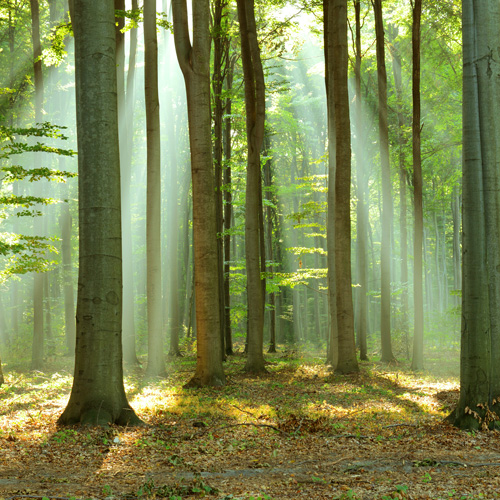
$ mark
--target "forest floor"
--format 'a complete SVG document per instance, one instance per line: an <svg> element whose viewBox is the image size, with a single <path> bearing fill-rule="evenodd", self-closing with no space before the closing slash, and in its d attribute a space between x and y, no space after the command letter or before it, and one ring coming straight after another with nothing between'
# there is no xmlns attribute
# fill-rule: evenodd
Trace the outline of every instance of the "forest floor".
<svg viewBox="0 0 500 500"><path fill-rule="evenodd" d="M187 499L191 498L228 499L492 499L500 496L500 434L495 431L473 433L457 430L443 421L458 399L457 378L446 374L449 354L441 351L441 360L434 363L443 375L413 374L404 362L394 367L365 361L358 375L342 376L330 373L320 358L303 357L294 352L267 355L269 373L258 378L243 373L244 356L232 356L225 364L228 383L225 387L198 390L182 388L194 371L194 355L168 361L168 378L143 381L141 368L127 374L126 387L130 403L147 425L141 428L57 428L56 421L65 406L71 386L71 361L54 360L46 371L22 373L7 367L5 384L0 389L0 499L36 498L59 499Z"/></svg>

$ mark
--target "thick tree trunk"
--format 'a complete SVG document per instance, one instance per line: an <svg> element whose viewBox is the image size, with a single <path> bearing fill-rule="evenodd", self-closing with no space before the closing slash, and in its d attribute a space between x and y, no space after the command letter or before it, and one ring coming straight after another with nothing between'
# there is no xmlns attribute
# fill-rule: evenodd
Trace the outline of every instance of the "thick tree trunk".
<svg viewBox="0 0 500 500"><path fill-rule="evenodd" d="M499 84L496 77L500 71L498 60L493 56L491 47L497 44L500 34L500 6L496 0L486 1L463 0L463 53L464 57L463 106L463 268L461 361L460 380L460 397L457 407L448 418L456 425L467 429L488 428L493 423L486 413L488 408L499 413L498 408L492 401L500 394L500 377L498 371L499 334L498 327L498 279L500 272L498 229L500 225L499 216L498 134L500 130L498 103L500 96Z"/></svg>
<svg viewBox="0 0 500 500"><path fill-rule="evenodd" d="M421 151L420 98L420 25L422 5L422 0L414 0L413 13L412 39L413 57L412 84L413 106L413 119L412 132L413 142L412 146L413 154L414 213L415 218L414 233L414 329L412 370L422 370L424 365L423 352L423 337L424 323L423 300L422 261L423 229L423 211Z"/></svg>
<svg viewBox="0 0 500 500"><path fill-rule="evenodd" d="M262 266L262 259L266 259L262 252L261 238L262 220L260 151L263 144L265 116L265 88L264 77L257 37L254 7L254 0L237 0L238 15L240 30L242 63L244 76L247 138L248 151L247 156L247 173L245 205L245 255L247 275L248 323L248 353L245 371L258 373L266 371L263 353L264 302L263 286L261 274Z"/></svg>
<svg viewBox="0 0 500 500"><path fill-rule="evenodd" d="M380 323L382 355L380 360L387 363L396 361L392 352L391 337L391 278L390 274L391 258L391 228L392 206L391 184L388 127L387 92L387 78L385 61L384 32L382 10L382 0L372 0L375 18L378 86L379 134L382 175L382 211L381 215L382 221L381 262L381 314Z"/></svg>
<svg viewBox="0 0 500 500"><path fill-rule="evenodd" d="M79 269L77 311L77 335L74 380L69 402L58 422L62 424L76 424L105 425L112 423L127 425L141 423L127 402L123 382L121 330L122 310L122 277L120 203L120 176L116 87L115 22L113 2L90 3L85 0L73 0L72 21L75 38L75 50L79 183Z"/></svg>
<svg viewBox="0 0 500 500"><path fill-rule="evenodd" d="M216 225L216 211L215 190L212 166L210 93L210 39L209 24L210 12L208 0L200 0L193 4L193 42L190 41L186 0L173 0L173 12L175 47L180 66L184 76L187 92L193 195L194 268L196 299L197 346L197 365L195 375L188 385L224 385L225 381L222 363L222 349L220 332L219 283Z"/></svg>
<svg viewBox="0 0 500 500"><path fill-rule="evenodd" d="M161 264L161 162L159 101L158 94L158 56L156 26L156 0L145 0L144 5L145 78L146 121L147 131L147 197L146 213L147 279L148 349L148 363L146 371L148 376L161 376L165 375L164 342L162 329Z"/></svg>

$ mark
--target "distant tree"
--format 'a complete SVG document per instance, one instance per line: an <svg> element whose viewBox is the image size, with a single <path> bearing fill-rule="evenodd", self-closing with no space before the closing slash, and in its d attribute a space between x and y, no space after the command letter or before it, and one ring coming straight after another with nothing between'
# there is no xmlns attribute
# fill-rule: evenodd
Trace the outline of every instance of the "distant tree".
<svg viewBox="0 0 500 500"><path fill-rule="evenodd" d="M75 50L79 191L79 275L78 279L76 352L73 387L67 407L59 418L58 423L63 425L79 423L93 425L106 425L110 423L129 425L141 423L127 401L123 383L121 330L122 312L122 273L120 209L120 176L116 85L115 22L113 2L88 2L84 0L73 0L72 5L72 22L75 38Z"/></svg>
<svg viewBox="0 0 500 500"><path fill-rule="evenodd" d="M145 76L146 125L147 131L147 197L146 212L147 270L147 306L148 328L148 363L146 372L150 376L163 376L165 372L164 349L162 326L161 251L161 199L160 122L158 88L158 51L156 29L156 0L145 0L144 5Z"/></svg>
<svg viewBox="0 0 500 500"><path fill-rule="evenodd" d="M356 225L356 248L357 286L356 290L357 298L357 338L360 351L360 360L367 360L367 332L368 306L367 302L368 280L367 254L368 248L367 242L368 234L368 211L365 199L367 195L367 175L365 171L366 166L363 161L364 150L366 141L364 135L361 84L361 4L360 0L354 0L355 14L355 66L354 70L355 76L355 126L356 130L355 153L356 162L357 196L356 212L357 216Z"/></svg>
<svg viewBox="0 0 500 500"><path fill-rule="evenodd" d="M500 83L497 76L500 72L500 62L491 48L497 45L500 34L500 4L495 0L463 0L463 236L461 365L460 374L460 397L456 408L448 418L452 423L461 428L472 429L491 427L500 414L500 364L497 359L500 348L500 311L498 307L500 300L500 183L498 139L500 131Z"/></svg>
<svg viewBox="0 0 500 500"><path fill-rule="evenodd" d="M178 60L183 73L186 87L191 158L193 213L194 263L195 300L197 333L197 363L195 375L187 385L198 386L214 385L219 386L225 384L225 376L223 371L219 299L219 279L217 246L215 189L212 162L210 94L210 34L209 29L210 11L209 0L199 0L193 3L192 17L193 23L193 36L191 44L189 30L187 4L186 0L172 0L175 46Z"/></svg>
<svg viewBox="0 0 500 500"><path fill-rule="evenodd" d="M254 0L237 0L238 16L240 29L241 49L245 91L246 126L247 138L247 171L245 205L245 256L247 276L248 326L248 353L245 370L256 373L266 371L263 353L264 303L265 283L261 274L263 260L265 265L265 258L261 244L263 236L262 226L262 189L260 155L264 137L265 111L265 85L264 76L257 36L255 17Z"/></svg>
<svg viewBox="0 0 500 500"><path fill-rule="evenodd" d="M35 121L40 124L43 120L43 111L44 89L41 57L42 53L40 35L40 19L39 4L38 0L30 0L32 28L33 58L35 93ZM37 272L34 276L33 305L34 310L33 317L33 333L32 356L31 369L41 369L43 365L44 343L44 312L43 307L44 295L43 274ZM37 224L37 232L40 233L42 229L41 224Z"/></svg>
<svg viewBox="0 0 500 500"><path fill-rule="evenodd" d="M381 361L386 362L391 362L395 360L392 350L391 337L391 271L390 267L391 255L391 229L392 207L391 181L388 124L387 87L387 75L385 61L385 42L382 7L382 0L372 0L375 18L378 91L379 136L382 177L382 209L381 272L381 320L380 324L381 340Z"/></svg>

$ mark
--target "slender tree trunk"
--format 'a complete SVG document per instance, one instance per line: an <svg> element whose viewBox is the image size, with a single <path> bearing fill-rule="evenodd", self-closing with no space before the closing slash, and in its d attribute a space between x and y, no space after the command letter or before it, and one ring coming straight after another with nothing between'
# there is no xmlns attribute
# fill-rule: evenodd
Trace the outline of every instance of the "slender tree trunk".
<svg viewBox="0 0 500 500"><path fill-rule="evenodd" d="M270 264L267 268L267 272L273 275L274 271L274 266L273 262L274 258L273 245L273 229L275 217L274 203L272 189L273 178L272 173L272 160L269 158L271 145L269 133L266 132L264 138L264 154L267 158L263 168L264 170L264 181L266 201L266 233L267 247L266 254ZM269 303L270 307L269 314L269 329L270 337L268 353L276 353L276 307L275 292L269 292Z"/></svg>
<svg viewBox="0 0 500 500"><path fill-rule="evenodd" d="M222 363L222 349L220 332L219 281L216 224L216 209L215 190L212 166L210 94L210 39L209 24L210 12L208 0L199 0L193 4L193 40L191 45L189 33L187 5L186 0L173 0L174 37L177 56L185 79L188 107L193 197L194 272L195 278L197 338L197 362L196 371L193 378L188 384L198 386L226 384Z"/></svg>
<svg viewBox="0 0 500 500"><path fill-rule="evenodd" d="M380 323L382 355L381 361L389 363L395 360L392 350L391 339L391 278L390 274L391 260L391 223L392 209L391 178L389 148L387 100L387 78L385 61L384 32L382 10L382 0L372 0L375 18L378 86L379 112L379 130L380 152L382 171L382 230L381 253L381 319Z"/></svg>
<svg viewBox="0 0 500 500"><path fill-rule="evenodd" d="M219 301L221 324L221 340L223 348L223 357L225 352L224 348L225 338L225 325L226 317L225 312L224 273L223 222L223 192L222 188L223 176L223 116L224 106L222 93L223 89L225 65L228 63L224 49L224 33L222 24L225 10L227 6L227 0L215 0L213 16L214 30L213 28L214 38L213 75L212 82L214 106L213 116L214 130L214 157L215 175L217 234L218 269L219 273Z"/></svg>
<svg viewBox="0 0 500 500"><path fill-rule="evenodd" d="M325 77L327 101L328 135L328 199L327 228L327 253L329 308L329 331L326 364L335 369L338 362L338 333L337 318L335 248L335 206L336 156L336 138L335 134L336 124L336 117L334 105L334 77L333 72L334 34L333 30L335 21L333 3L329 0L323 0L324 34L325 68Z"/></svg>
<svg viewBox="0 0 500 500"><path fill-rule="evenodd" d="M119 125L121 178L122 228L123 282L123 314L122 323L123 355L125 364L138 364L135 342L134 294L132 229L130 203L130 189L131 163L133 136L133 110L135 83L135 64L137 41L137 29L130 29L129 64L125 87L125 44L124 35L121 31L124 25L124 18L118 18L115 29L117 61L116 69L117 73L117 82ZM115 9L125 10L125 0L115 0ZM132 0L132 10L138 9L137 0Z"/></svg>
<svg viewBox="0 0 500 500"><path fill-rule="evenodd" d="M365 144L363 125L363 120L361 86L361 23L360 16L361 4L360 0L354 0L356 24L355 39L356 52L355 71L355 88L356 96L355 105L356 145L357 201L357 214L356 247L358 285L356 289L357 297L358 327L358 340L361 360L367 360L367 264L366 260L367 254L367 220L368 216L365 199L367 193L366 182L365 163L363 159L363 152Z"/></svg>
<svg viewBox="0 0 500 500"><path fill-rule="evenodd" d="M33 335L32 356L31 368L35 370L41 369L43 365L44 345L44 318L43 303L44 295L43 291L44 283L44 275L41 273L35 273L34 278L33 305L34 309L33 321L34 329ZM38 0L30 0L31 12L33 55L35 94L35 121L42 124L43 118L42 110L44 97L43 78L41 56L39 5ZM39 235L43 225L38 219L35 222L36 231Z"/></svg>
<svg viewBox="0 0 500 500"><path fill-rule="evenodd" d="M412 134L413 140L413 174L415 227L414 242L414 336L412 366L413 370L423 370L423 332L424 324L423 301L422 260L423 220L421 150L420 129L421 131L420 118L421 114L420 109L420 25L422 5L422 0L413 0L413 23L412 32L413 66L412 74L413 116Z"/></svg>
<svg viewBox="0 0 500 500"><path fill-rule="evenodd" d="M163 376L165 372L164 345L162 326L161 267L161 191L160 126L158 90L158 57L156 27L156 0L145 0L144 5L145 78L146 119L147 133L147 224L146 228L147 264L147 303L148 325L148 363L146 373L150 376Z"/></svg>
<svg viewBox="0 0 500 500"><path fill-rule="evenodd" d="M237 0L238 14L240 29L242 63L243 67L245 90L246 122L248 151L247 162L247 178L245 204L245 255L247 274L248 326L248 353L245 371L258 373L266 371L263 352L264 302L262 279L261 275L263 254L261 242L262 234L261 176L260 155L264 134L265 112L265 88L264 77L257 37L254 6L254 0Z"/></svg>
<svg viewBox="0 0 500 500"><path fill-rule="evenodd" d="M85 0L73 0L72 5L72 22L75 38L75 54L79 181L79 277L78 281L76 354L73 386L68 404L57 423L65 425L79 423L93 425L107 425L111 423L130 425L141 423L127 402L123 382L121 327L122 317L122 272L120 204L120 177L117 100L116 91L115 20L113 3L107 2L90 3Z"/></svg>
<svg viewBox="0 0 500 500"><path fill-rule="evenodd" d="M225 162L224 173L224 245L224 273L225 319L224 323L225 331L225 351L226 355L233 355L233 350L231 320L230 287L231 238L230 232L232 217L231 165L232 147L231 133L232 129L231 111L232 107L232 98L228 97L225 102L224 137L224 141L223 145ZM229 94L232 90L233 76L235 59L233 57L228 66L226 77L226 92ZM227 54L225 58L229 57L229 42L226 47Z"/></svg>
<svg viewBox="0 0 500 500"><path fill-rule="evenodd" d="M406 339L407 358L409 359L408 322L409 311L408 290L408 248L407 225L407 177L405 147L406 143L404 132L406 121L403 112L403 87L401 69L401 60L398 44L394 41L390 44L393 63L393 71L397 100L398 134L398 144L399 152L398 157L399 163L398 168L399 180L400 212L399 222L400 228L400 279L402 288L401 299L401 324L400 329L404 332ZM393 27L391 37L393 40L397 35L397 28Z"/></svg>

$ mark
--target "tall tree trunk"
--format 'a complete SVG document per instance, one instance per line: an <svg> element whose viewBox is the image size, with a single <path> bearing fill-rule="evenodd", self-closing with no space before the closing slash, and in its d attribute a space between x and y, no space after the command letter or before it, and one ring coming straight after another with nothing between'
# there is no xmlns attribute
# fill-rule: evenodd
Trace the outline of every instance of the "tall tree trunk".
<svg viewBox="0 0 500 500"><path fill-rule="evenodd" d="M266 256L270 263L266 270L272 276L274 272L273 233L274 221L276 219L272 189L273 178L272 173L272 161L270 157L271 152L270 135L266 132L264 138L264 154L267 158L263 168L264 172L264 181L266 201L266 235L267 245ZM269 292L269 303L270 307L269 314L269 329L270 337L268 353L276 353L276 307L275 292Z"/></svg>
<svg viewBox="0 0 500 500"><path fill-rule="evenodd" d="M332 27L334 41L333 48L333 65L333 88L335 115L336 170L335 181L335 263L338 345L338 359L336 371L343 374L359 371L356 353L354 330L354 316L352 296L351 261L350 189L351 181L351 137L349 107L348 82L347 12L347 0L333 0L331 8L335 23Z"/></svg>
<svg viewBox="0 0 500 500"><path fill-rule="evenodd" d="M165 372L164 345L162 326L161 267L161 170L160 123L158 89L158 56L156 26L156 0L145 0L144 5L145 80L146 119L147 135L147 197L146 214L147 224L146 229L147 263L147 303L148 325L148 363L146 372L148 376L163 376Z"/></svg>
<svg viewBox="0 0 500 500"><path fill-rule="evenodd" d="M231 163L232 149L231 133L232 129L231 111L232 107L232 96L226 98L224 110L225 114L224 125L224 141L223 145L225 162L223 183L225 187L224 192L224 273L225 319L224 323L225 333L225 351L226 355L233 355L233 350L231 320L230 287L231 236L230 231L232 219ZM232 57L228 66L225 82L226 86L226 92L230 95L232 88L235 58ZM230 43L227 43L226 47L227 59L229 56Z"/></svg>
<svg viewBox="0 0 500 500"><path fill-rule="evenodd" d="M398 130L397 135L399 152L398 153L398 164L400 207L400 215L399 219L400 231L400 279L402 288L401 299L401 322L400 329L404 332L406 339L407 357L409 360L408 333L409 326L408 321L409 311L408 288L408 248L407 225L407 181L406 158L405 152L406 142L404 131L406 126L406 121L403 111L403 86L401 68L401 58L399 50L399 44L394 40L398 33L397 28L392 27L391 34L390 48L393 64L393 71L397 101L397 108Z"/></svg>
<svg viewBox="0 0 500 500"><path fill-rule="evenodd" d="M368 215L365 197L367 193L365 163L362 158L365 145L363 122L361 85L361 21L360 17L361 5L360 0L354 0L356 24L355 33L356 61L355 59L355 89L356 95L355 106L356 146L355 152L356 158L357 190L357 208L356 250L358 286L356 290L357 295L358 339L361 360L367 360L367 264L366 260L367 254L367 221Z"/></svg>
<svg viewBox="0 0 500 500"><path fill-rule="evenodd" d="M382 9L382 0L372 0L375 18L378 89L379 129L380 152L382 171L382 215L381 268L381 318L380 323L382 355L381 353L381 361L390 363L395 360L392 350L391 339L391 278L390 274L391 260L391 228L392 206L391 184L388 127L387 92L387 78L385 61L384 32Z"/></svg>
<svg viewBox="0 0 500 500"><path fill-rule="evenodd" d="M39 5L38 0L30 0L31 12L33 55L35 94L35 121L42 124L43 118L43 114L42 110L44 95L42 66L41 57L42 53L41 49L40 32ZM43 291L44 277L42 273L36 273L34 277L33 308L34 307L33 323L34 327L31 368L36 370L41 369L43 365L44 335L44 320L43 301L44 295ZM35 230L39 235L43 225L40 220L35 220Z"/></svg>
<svg viewBox="0 0 500 500"><path fill-rule="evenodd" d="M78 155L79 191L79 276L78 280L76 353L73 385L68 405L58 420L59 424L68 425L78 423L94 425L107 425L111 423L130 425L141 423L127 402L123 382L121 329L122 315L122 276L120 198L120 175L116 86L115 27L114 5L110 2L89 3L85 0L72 0L72 23L75 39L75 51Z"/></svg>
<svg viewBox="0 0 500 500"><path fill-rule="evenodd" d="M123 266L123 330L122 334L123 342L123 361L127 364L138 364L135 342L135 325L134 276L132 231L132 218L130 208L130 180L132 173L132 163L135 85L135 65L137 46L137 29L133 28L129 31L130 41L128 69L125 88L125 61L124 36L121 30L124 24L124 18L119 18L116 27L116 40L117 62L116 68L118 99L118 110L120 141L121 194L122 210L122 244ZM125 10L124 0L115 0L115 9ZM138 9L137 0L132 0L132 10Z"/></svg>
<svg viewBox="0 0 500 500"><path fill-rule="evenodd" d="M193 40L191 45L189 33L187 5L186 0L173 0L174 37L177 56L185 79L188 109L193 196L193 224L197 338L197 363L195 375L188 385L225 385L225 377L222 364L222 349L220 332L219 283L216 225L216 209L215 190L212 166L210 94L210 42L209 21L210 15L209 0L199 0L193 4Z"/></svg>
<svg viewBox="0 0 500 500"><path fill-rule="evenodd" d="M327 102L328 136L328 195L327 202L328 206L327 221L327 246L328 290L329 328L326 363L335 370L338 360L338 337L337 314L335 264L335 193L336 165L336 139L335 135L336 119L334 104L334 80L333 69L334 63L333 59L334 47L334 25L335 21L333 3L328 0L323 0L324 36L325 68L325 78Z"/></svg>
<svg viewBox="0 0 500 500"><path fill-rule="evenodd" d="M218 269L219 273L219 301L221 324L221 339L224 356L225 330L225 325L226 317L225 312L224 271L223 225L223 192L222 188L223 178L223 114L224 110L223 95L224 72L226 64L228 63L224 49L224 30L222 24L225 10L227 6L227 0L216 0L214 5L213 20L214 27L212 31L214 35L213 75L212 82L214 106L213 116L214 130L214 159L215 175L217 234Z"/></svg>
<svg viewBox="0 0 500 500"><path fill-rule="evenodd" d="M412 78L413 116L412 134L413 140L412 149L413 155L414 212L415 216L414 235L414 332L413 347L412 370L423 370L423 335L424 323L423 300L422 262L423 230L423 211L422 194L423 184L422 179L420 125L421 112L420 107L420 32L422 0L416 0L412 1L413 11L412 40L413 62Z"/></svg>
<svg viewBox="0 0 500 500"><path fill-rule="evenodd" d="M499 156L498 135L500 130L498 102L500 95L499 81L496 77L500 72L499 63L491 48L497 44L500 34L500 6L497 1L487 1L463 0L463 54L464 58L463 87L463 254L462 330L461 347L460 394L458 405L448 418L457 426L470 429L487 428L493 424L487 413L487 408L498 413L499 403L493 403L500 393L500 381L498 357L500 339L498 317L500 263L499 250L499 187L498 162Z"/></svg>
<svg viewBox="0 0 500 500"><path fill-rule="evenodd" d="M257 373L266 371L263 353L264 300L262 277L261 275L262 261L266 257L262 254L261 237L262 220L260 151L263 143L265 118L265 87L264 76L257 37L254 6L254 0L237 0L238 15L240 28L241 50L245 90L246 125L248 150L247 157L247 178L245 202L245 255L247 274L248 326L248 353L245 370L251 372Z"/></svg>

